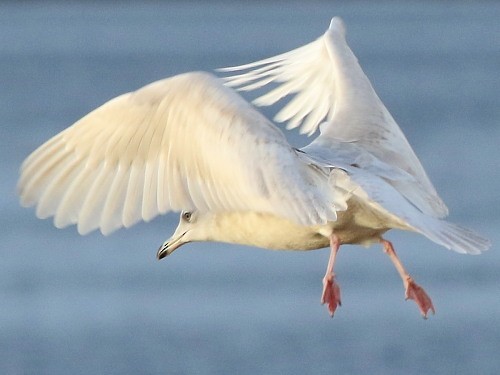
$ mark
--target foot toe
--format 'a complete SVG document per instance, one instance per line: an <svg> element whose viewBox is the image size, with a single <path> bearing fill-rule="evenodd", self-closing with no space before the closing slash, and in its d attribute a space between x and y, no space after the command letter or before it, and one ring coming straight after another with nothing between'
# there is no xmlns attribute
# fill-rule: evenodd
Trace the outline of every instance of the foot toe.
<svg viewBox="0 0 500 375"><path fill-rule="evenodd" d="M334 317L333 316L338 306L341 306L341 300L340 289L339 285L335 281L333 276L331 277L326 277L323 281L323 291L321 301L322 304L327 304L327 306L330 316Z"/></svg>
<svg viewBox="0 0 500 375"><path fill-rule="evenodd" d="M410 299L414 300L418 307L423 317L427 319L428 312L431 311L435 315L435 309L432 302L431 298L427 294L424 289L417 284L411 279L409 279L406 290L406 300Z"/></svg>

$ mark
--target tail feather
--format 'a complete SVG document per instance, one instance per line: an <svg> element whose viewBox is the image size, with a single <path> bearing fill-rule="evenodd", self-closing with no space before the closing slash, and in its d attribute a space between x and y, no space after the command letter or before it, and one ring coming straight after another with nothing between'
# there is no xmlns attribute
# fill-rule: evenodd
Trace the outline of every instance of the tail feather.
<svg viewBox="0 0 500 375"><path fill-rule="evenodd" d="M491 242L473 231L467 228L442 220L434 219L431 225L426 225L425 228L416 228L418 231L433 241L451 250L465 254L479 254L489 249Z"/></svg>

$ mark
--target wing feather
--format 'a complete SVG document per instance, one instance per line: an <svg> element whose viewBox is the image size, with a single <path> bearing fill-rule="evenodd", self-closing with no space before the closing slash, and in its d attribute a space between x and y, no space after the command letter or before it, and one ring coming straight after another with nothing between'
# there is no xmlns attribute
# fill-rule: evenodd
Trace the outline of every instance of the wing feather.
<svg viewBox="0 0 500 375"><path fill-rule="evenodd" d="M91 168L86 165L83 165L78 174L73 180L71 184L60 198L61 200L55 212L54 225L58 228L62 228L77 223L79 212L85 200L87 191L90 189L95 179L96 172L97 172L95 168Z"/></svg>
<svg viewBox="0 0 500 375"><path fill-rule="evenodd" d="M128 182L130 178L130 167L122 164L119 164L115 171L113 179L109 189L109 192L102 211L99 226L103 234L108 234L122 226L123 208L125 204Z"/></svg>
<svg viewBox="0 0 500 375"><path fill-rule="evenodd" d="M123 226L128 227L140 220L150 220L160 213L190 209L220 211L248 210L275 214L306 225L323 223L335 216L334 207L326 208L332 200L329 191L312 180L309 166L303 163L280 131L233 91L225 87L220 80L207 73L188 73L150 84L134 92L121 95L109 101L51 139L31 154L22 165L18 188L22 204L27 206L38 205L37 212L40 217L54 216L54 223L58 228L77 223L79 233L84 234L98 228L106 235Z"/></svg>
<svg viewBox="0 0 500 375"><path fill-rule="evenodd" d="M94 230L99 226L101 213L109 188L107 186L112 178L112 171L104 161L98 166L89 190L86 192L84 201L79 212L77 221L78 227L78 232L81 234L86 234Z"/></svg>
<svg viewBox="0 0 500 375"><path fill-rule="evenodd" d="M155 159L151 162L147 162L146 164L142 202L142 212L141 216L146 222L149 221L157 215L158 210L157 191L156 191L158 183L157 181L158 177L158 161L159 160Z"/></svg>
<svg viewBox="0 0 500 375"><path fill-rule="evenodd" d="M41 217L48 217L54 212L60 200L60 196L64 194L70 186L73 179L77 176L80 171L80 164L78 160L74 159L67 164L63 164L58 170L53 172L53 176L51 179L47 179L48 183L43 193L39 199L38 210L38 215Z"/></svg>

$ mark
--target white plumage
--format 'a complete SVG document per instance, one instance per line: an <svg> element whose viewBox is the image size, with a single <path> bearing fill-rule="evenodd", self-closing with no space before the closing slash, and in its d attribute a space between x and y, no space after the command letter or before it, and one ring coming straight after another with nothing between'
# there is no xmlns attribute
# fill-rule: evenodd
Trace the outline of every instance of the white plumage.
<svg viewBox="0 0 500 375"><path fill-rule="evenodd" d="M149 221L160 213L183 210L218 211L259 211L286 217L305 225L336 218L332 205L325 205L329 191L319 186L308 190L303 187L314 184L314 176L310 176L306 165L299 165L296 153L288 143L282 133L233 91L223 86L220 80L207 73L188 73L151 84L135 92L119 96L92 112L36 150L23 164L19 186L22 204L28 206L38 203L37 215L42 218L53 216L57 228L77 223L80 234L84 234L99 228L105 235L123 226L129 227L140 220Z"/></svg>
<svg viewBox="0 0 500 375"><path fill-rule="evenodd" d="M375 92L346 42L343 22L336 16L325 34L315 41L295 50L258 62L221 70L236 73L224 79L228 86L250 91L273 82L278 84L253 102L258 106L274 104L287 95L294 96L277 114L275 121L288 123L288 129L300 126L301 132L312 135L320 128L320 135L300 151L290 146L280 130L218 78L208 73L187 73L159 81L111 100L51 139L30 155L22 165L18 187L22 205L37 205L37 216L43 219L54 215L54 224L61 228L75 223L82 235L98 228L104 234L171 211L182 211L179 227L159 251L160 259L186 242L209 240L254 245L267 248L297 250L331 246L333 259L327 271L322 301L328 303L331 315L340 301L332 271L339 244L382 242L401 273L402 267L382 236L387 230L395 228L419 232L435 242L462 253L478 253L489 248L489 242L471 231L441 220L448 212L402 132ZM408 296L416 300L424 316L433 308L420 293L407 273L402 272Z"/></svg>

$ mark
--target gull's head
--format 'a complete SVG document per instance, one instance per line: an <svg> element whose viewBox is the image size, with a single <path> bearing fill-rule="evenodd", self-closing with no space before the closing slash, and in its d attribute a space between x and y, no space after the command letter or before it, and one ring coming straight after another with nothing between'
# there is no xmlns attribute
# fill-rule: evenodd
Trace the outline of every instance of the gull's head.
<svg viewBox="0 0 500 375"><path fill-rule="evenodd" d="M179 223L173 235L166 241L162 245L158 250L156 258L161 259L169 255L178 248L183 245L190 242L207 240L208 236L206 235L210 222L211 214L202 214L195 210L190 211L182 211L180 215Z"/></svg>

